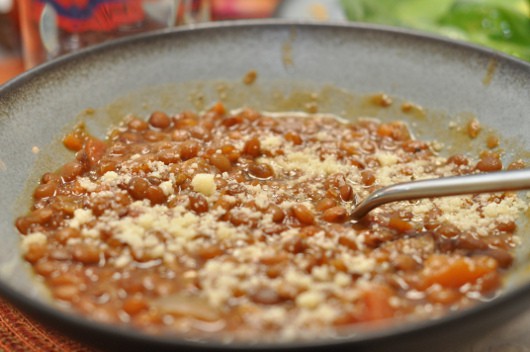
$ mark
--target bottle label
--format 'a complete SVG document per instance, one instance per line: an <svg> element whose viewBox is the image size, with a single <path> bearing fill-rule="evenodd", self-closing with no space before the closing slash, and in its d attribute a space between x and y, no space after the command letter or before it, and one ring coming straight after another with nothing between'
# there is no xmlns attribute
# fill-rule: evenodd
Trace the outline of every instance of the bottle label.
<svg viewBox="0 0 530 352"><path fill-rule="evenodd" d="M111 31L123 26L132 25L141 21L144 19L144 11L142 5L142 0L35 0L34 16L37 21L43 10L44 6L48 5L52 7L57 16L57 24L60 29L70 32L105 31Z"/></svg>

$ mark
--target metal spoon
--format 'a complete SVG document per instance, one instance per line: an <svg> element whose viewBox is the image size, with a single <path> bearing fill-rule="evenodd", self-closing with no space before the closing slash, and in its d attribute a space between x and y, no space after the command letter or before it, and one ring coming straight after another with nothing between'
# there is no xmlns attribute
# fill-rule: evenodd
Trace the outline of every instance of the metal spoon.
<svg viewBox="0 0 530 352"><path fill-rule="evenodd" d="M377 207L390 202L457 195L467 194L530 189L530 169L494 172L461 176L445 177L434 179L415 181L397 184L382 188L372 193L365 199L355 206L350 215L351 220L360 220L372 210Z"/></svg>

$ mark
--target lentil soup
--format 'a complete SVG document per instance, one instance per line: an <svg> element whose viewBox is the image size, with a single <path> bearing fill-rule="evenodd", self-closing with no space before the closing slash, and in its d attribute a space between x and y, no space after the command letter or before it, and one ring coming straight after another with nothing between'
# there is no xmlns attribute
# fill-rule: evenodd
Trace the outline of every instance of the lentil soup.
<svg viewBox="0 0 530 352"><path fill-rule="evenodd" d="M372 211L363 221L353 224L347 216L352 205L380 187L406 181L499 170L504 168L498 154L488 150L474 157L461 155L439 156L433 142L414 139L406 124L400 121L384 123L374 119L345 120L322 114L281 113L269 114L246 109L228 112L220 102L201 115L187 111L173 115L155 111L145 120L131 115L103 141L91 136L81 126L65 137L64 146L76 152L76 157L56 171L44 174L34 192L31 212L17 219L23 255L60 304L102 322L128 325L148 332L226 337L243 340L276 339L287 340L330 336L356 324L385 324L393 321L435 318L491 298L501 288L503 273L511 266L516 239L516 220L527 205L514 193L483 194L393 203ZM523 167L522 163L512 163L508 168Z"/></svg>

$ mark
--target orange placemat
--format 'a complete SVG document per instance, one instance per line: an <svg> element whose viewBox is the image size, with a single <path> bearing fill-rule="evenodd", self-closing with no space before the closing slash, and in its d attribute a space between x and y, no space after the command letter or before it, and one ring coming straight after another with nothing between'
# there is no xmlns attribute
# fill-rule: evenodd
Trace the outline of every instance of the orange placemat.
<svg viewBox="0 0 530 352"><path fill-rule="evenodd" d="M4 83L13 78L24 71L22 60L19 56L6 57L0 56L0 85Z"/></svg>
<svg viewBox="0 0 530 352"><path fill-rule="evenodd" d="M45 327L22 313L10 304L2 299L0 299L0 351L4 352L46 352L50 351L71 352L95 352L95 350L67 337L66 337L55 331Z"/></svg>

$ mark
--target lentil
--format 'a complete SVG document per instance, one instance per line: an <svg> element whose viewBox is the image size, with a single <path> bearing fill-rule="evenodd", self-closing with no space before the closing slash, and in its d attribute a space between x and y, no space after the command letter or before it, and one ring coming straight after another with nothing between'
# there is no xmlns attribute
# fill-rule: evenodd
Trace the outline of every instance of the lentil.
<svg viewBox="0 0 530 352"><path fill-rule="evenodd" d="M153 112L149 118L149 124L154 127L160 129L164 129L170 126L171 122L171 121L168 115L163 112L157 111Z"/></svg>

